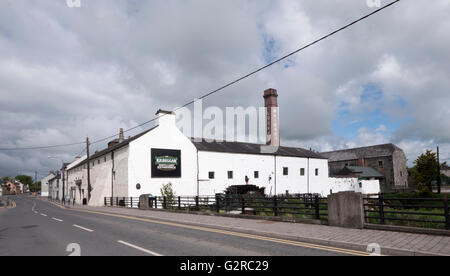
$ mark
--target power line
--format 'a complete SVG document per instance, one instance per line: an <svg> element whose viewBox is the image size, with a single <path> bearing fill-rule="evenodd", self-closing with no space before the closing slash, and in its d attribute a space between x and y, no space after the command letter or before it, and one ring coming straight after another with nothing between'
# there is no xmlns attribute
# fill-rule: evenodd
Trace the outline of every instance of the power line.
<svg viewBox="0 0 450 276"><path fill-rule="evenodd" d="M13 151L28 150L32 150L49 149L56 148L73 146L78 145L85 144L82 142L77 142L79 143L63 144L58 145L42 146L31 147L13 148L0 148L0 151Z"/></svg>
<svg viewBox="0 0 450 276"><path fill-rule="evenodd" d="M350 23L320 38L292 52L249 73L216 89L211 91L204 94L198 98L188 102L181 106L174 109L173 112L190 105L201 99L203 99L224 90L225 89L266 69L308 48L338 33L388 8L401 1L402 0L396 0ZM26 148L0 149L0 151L11 150L21 150L44 149L62 147L84 144L83 142L64 145L50 146ZM136 129L155 121L160 118L166 115L164 114L131 128L124 131L124 133L129 132ZM117 136L117 134L115 134L98 140L96 140L90 144L94 144L102 142Z"/></svg>
<svg viewBox="0 0 450 276"><path fill-rule="evenodd" d="M198 100L203 99L219 92L245 79L258 73L263 70L292 56L336 34L348 28L389 7L402 0L396 0L356 20L316 40L278 59L243 76L233 81L226 84L219 88L209 92L196 99L193 100L181 106L174 109L173 112L175 112L180 109L188 106L194 103ZM164 114L160 116L152 119L130 129L124 131L124 133L128 132L143 126L156 120L168 114ZM96 141L91 144L93 144L107 140L117 136L117 134Z"/></svg>

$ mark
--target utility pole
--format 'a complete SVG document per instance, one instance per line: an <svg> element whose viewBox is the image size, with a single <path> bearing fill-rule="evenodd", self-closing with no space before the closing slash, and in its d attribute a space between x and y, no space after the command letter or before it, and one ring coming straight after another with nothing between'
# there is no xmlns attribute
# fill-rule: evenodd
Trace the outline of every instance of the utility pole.
<svg viewBox="0 0 450 276"><path fill-rule="evenodd" d="M35 184L34 191L36 194L37 197L37 171L35 171Z"/></svg>
<svg viewBox="0 0 450 276"><path fill-rule="evenodd" d="M437 175L438 179L437 177L438 194L441 194L441 183L440 168L441 168L440 164L439 147L437 147L437 158L438 168Z"/></svg>
<svg viewBox="0 0 450 276"><path fill-rule="evenodd" d="M91 194L91 190L90 173L90 159L89 146L90 146L89 142L89 138L87 136L86 140L87 158L87 170L88 188L88 198L87 202L91 201L90 200Z"/></svg>

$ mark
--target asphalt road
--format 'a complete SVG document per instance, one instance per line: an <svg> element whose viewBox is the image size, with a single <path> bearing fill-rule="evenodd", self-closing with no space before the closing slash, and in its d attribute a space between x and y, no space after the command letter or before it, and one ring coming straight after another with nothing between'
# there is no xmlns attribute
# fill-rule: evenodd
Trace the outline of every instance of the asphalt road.
<svg viewBox="0 0 450 276"><path fill-rule="evenodd" d="M124 218L64 209L47 202L27 196L18 196L12 198L16 203L16 207L12 209L0 208L0 255L9 256L68 256L72 254L86 256L236 256L337 256L348 255L338 249L317 249L314 245L308 246L302 246L295 242L286 240L276 241L262 237L255 236L223 234L213 229L199 229L168 224L151 222L130 218Z"/></svg>

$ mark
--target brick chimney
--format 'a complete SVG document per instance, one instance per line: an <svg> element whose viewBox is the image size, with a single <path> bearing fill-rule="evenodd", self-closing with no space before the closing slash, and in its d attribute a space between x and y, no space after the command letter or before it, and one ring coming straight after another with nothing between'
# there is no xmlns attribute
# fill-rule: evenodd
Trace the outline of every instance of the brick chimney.
<svg viewBox="0 0 450 276"><path fill-rule="evenodd" d="M278 95L277 90L273 89L268 89L264 91L264 95L266 112L266 143L267 145L279 147L280 145L279 123L278 100L277 101Z"/></svg>

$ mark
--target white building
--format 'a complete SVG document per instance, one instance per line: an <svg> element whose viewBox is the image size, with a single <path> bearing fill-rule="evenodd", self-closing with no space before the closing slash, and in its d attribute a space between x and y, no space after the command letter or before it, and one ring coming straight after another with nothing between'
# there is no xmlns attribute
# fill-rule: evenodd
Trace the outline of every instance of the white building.
<svg viewBox="0 0 450 276"><path fill-rule="evenodd" d="M60 185L60 174L58 171L52 178L48 179L49 193L49 197L53 200L61 200L62 198L62 191Z"/></svg>
<svg viewBox="0 0 450 276"><path fill-rule="evenodd" d="M106 148L90 157L91 194L89 199L87 176L88 163L84 159L67 170L69 190L73 192L77 204L82 204L84 199L90 206L103 205L105 197L138 197L143 194L160 195L160 189L164 184L172 183L174 191L177 195L212 195L223 192L228 186L246 184L245 177L249 178L249 184L265 187L267 194L296 193L319 193L326 196L329 192L328 173L328 160L315 152L299 148L280 147L273 153L262 153L262 145L236 142L210 142L186 137L176 126L174 113L159 110L157 114L159 119L156 127L128 139L124 139L122 131L117 140L111 141ZM278 116L274 116L271 108L277 105L277 90L270 89L265 92L266 105L269 125L267 130L272 146L279 146Z"/></svg>
<svg viewBox="0 0 450 276"><path fill-rule="evenodd" d="M44 197L48 197L49 195L49 180L55 177L55 174L52 172L50 172L50 174L42 179L41 182L41 196Z"/></svg>

